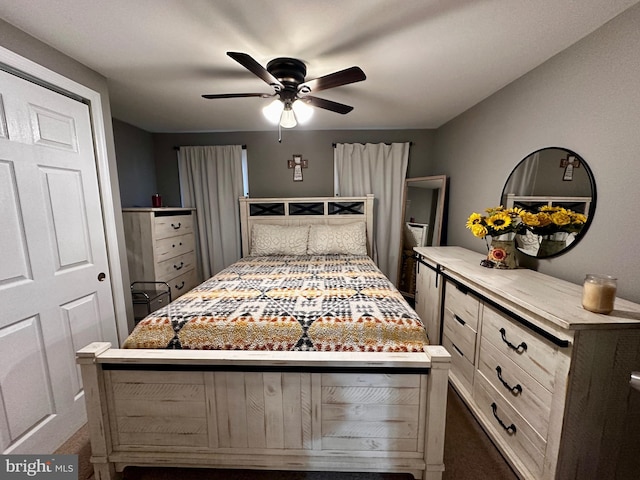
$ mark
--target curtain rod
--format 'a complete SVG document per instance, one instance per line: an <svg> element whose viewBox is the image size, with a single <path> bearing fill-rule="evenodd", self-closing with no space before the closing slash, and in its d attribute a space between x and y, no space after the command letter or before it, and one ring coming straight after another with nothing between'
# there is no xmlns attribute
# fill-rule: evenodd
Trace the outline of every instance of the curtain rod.
<svg viewBox="0 0 640 480"><path fill-rule="evenodd" d="M173 149L176 150L180 150L181 146L174 146ZM247 146L246 145L242 145L241 147L246 150Z"/></svg>
<svg viewBox="0 0 640 480"><path fill-rule="evenodd" d="M409 143L411 147L413 144L413 142L392 142L395 143ZM385 145L390 145L393 143L389 142L384 142ZM332 143L332 147L335 148L337 145L337 143ZM351 142L354 143L359 143L363 145L364 145L363 143L359 142Z"/></svg>

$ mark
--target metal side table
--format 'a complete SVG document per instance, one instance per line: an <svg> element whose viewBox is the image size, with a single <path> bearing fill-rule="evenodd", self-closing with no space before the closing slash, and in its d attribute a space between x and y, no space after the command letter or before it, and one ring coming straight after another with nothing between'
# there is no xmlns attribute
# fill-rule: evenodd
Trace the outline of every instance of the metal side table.
<svg viewBox="0 0 640 480"><path fill-rule="evenodd" d="M154 311L171 302L171 288L166 282L150 281L136 281L130 284L131 290L135 324Z"/></svg>

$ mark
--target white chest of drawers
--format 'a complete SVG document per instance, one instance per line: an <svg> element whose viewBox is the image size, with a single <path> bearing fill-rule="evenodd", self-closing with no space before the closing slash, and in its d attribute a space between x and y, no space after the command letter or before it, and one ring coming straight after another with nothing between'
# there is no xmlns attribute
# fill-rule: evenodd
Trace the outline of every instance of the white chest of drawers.
<svg viewBox="0 0 640 480"><path fill-rule="evenodd" d="M428 277L439 277L431 283L442 303L439 328L442 343L453 356L449 380L520 477L526 479L592 479L635 478L637 472L621 471L618 464L626 444L640 447L640 418L631 410L629 378L632 371L640 369L640 305L619 298L611 315L594 314L581 308L581 286L525 269L507 270L488 269L479 265L482 255L457 247L426 247L415 249Z"/></svg>
<svg viewBox="0 0 640 480"><path fill-rule="evenodd" d="M196 266L194 223L195 211L190 208L124 208L123 215L128 264L131 281L157 281L166 282L171 289L172 299L176 299L200 283Z"/></svg>

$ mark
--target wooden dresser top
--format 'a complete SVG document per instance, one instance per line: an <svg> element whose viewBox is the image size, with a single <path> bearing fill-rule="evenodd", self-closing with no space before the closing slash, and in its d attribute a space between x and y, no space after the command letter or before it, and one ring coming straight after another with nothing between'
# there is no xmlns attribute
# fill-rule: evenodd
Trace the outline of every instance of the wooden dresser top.
<svg viewBox="0 0 640 480"><path fill-rule="evenodd" d="M582 286L528 269L519 269L507 270L482 267L479 262L486 256L460 247L448 246L444 247L415 247L414 250L428 263L439 266L444 274L470 287L481 295L513 310L531 314L564 330L627 328L640 328L640 305L620 298L616 298L613 312L608 315L592 313L582 308Z"/></svg>

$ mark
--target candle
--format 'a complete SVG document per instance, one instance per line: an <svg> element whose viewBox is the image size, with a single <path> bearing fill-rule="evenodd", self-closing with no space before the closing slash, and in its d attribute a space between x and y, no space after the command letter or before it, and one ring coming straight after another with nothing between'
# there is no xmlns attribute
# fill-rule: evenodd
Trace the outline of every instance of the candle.
<svg viewBox="0 0 640 480"><path fill-rule="evenodd" d="M616 295L617 285L617 279L607 275L587 274L584 281L582 303L584 309L597 313L608 314L614 309L614 303Z"/></svg>

